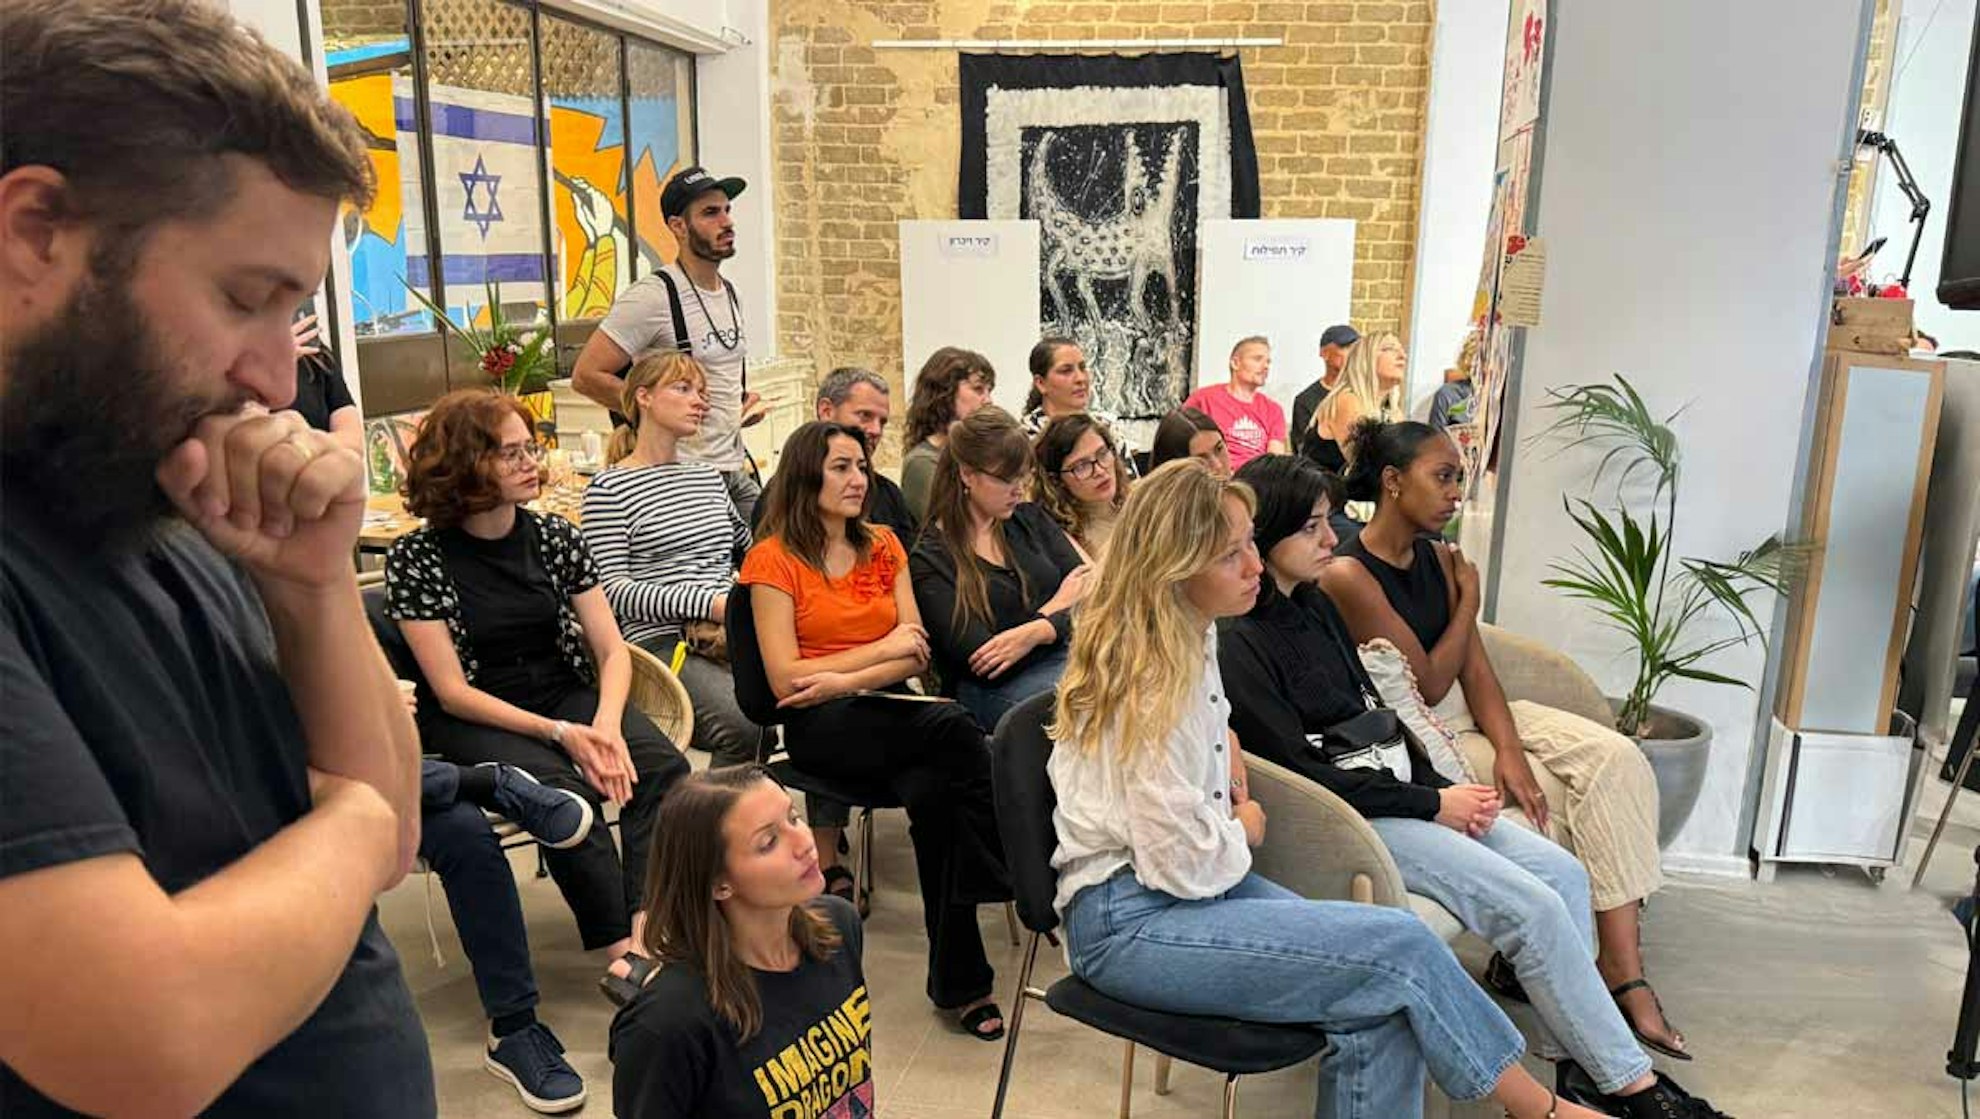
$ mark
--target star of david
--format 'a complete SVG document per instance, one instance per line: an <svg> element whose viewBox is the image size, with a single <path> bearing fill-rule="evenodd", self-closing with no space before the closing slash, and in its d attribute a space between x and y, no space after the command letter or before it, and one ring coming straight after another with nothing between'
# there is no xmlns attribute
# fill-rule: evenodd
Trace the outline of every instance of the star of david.
<svg viewBox="0 0 1980 1119"><path fill-rule="evenodd" d="M481 236L485 239L492 224L504 220L497 196L497 192L502 176L487 172L482 158L478 155L474 171L459 173L466 195L466 200L462 218L478 227ZM477 208L476 199L477 186L486 187L486 208Z"/></svg>

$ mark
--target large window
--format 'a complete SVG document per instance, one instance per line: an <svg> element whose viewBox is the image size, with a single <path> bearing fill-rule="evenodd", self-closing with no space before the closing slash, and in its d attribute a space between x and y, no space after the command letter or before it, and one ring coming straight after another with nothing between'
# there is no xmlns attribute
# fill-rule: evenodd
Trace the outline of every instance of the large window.
<svg viewBox="0 0 1980 1119"><path fill-rule="evenodd" d="M692 56L521 0L323 0L326 58L333 97L351 109L368 133L380 189L370 208L345 220L353 268L353 306L366 403L373 412L419 407L447 388L480 382L478 372L445 344L409 287L434 300L458 323L484 322L494 291L506 316L556 329L566 370L584 335L630 281L673 259L676 250L659 214L659 189L670 174L694 161Z"/></svg>

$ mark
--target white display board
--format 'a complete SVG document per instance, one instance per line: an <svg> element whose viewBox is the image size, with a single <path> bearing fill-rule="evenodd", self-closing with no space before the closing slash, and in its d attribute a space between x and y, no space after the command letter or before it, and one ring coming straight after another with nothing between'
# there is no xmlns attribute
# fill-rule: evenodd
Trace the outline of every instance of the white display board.
<svg viewBox="0 0 1980 1119"><path fill-rule="evenodd" d="M1019 415L1031 384L1026 365L1030 349L1039 338L1039 224L1033 220L900 221L903 369L910 391L913 378L930 353L945 345L975 350L988 358L997 372L994 400L1014 415ZM905 399L896 407L897 414L905 414Z"/></svg>
<svg viewBox="0 0 1980 1119"><path fill-rule="evenodd" d="M1230 349L1240 337L1265 335L1273 344L1273 365L1265 392L1290 414L1295 396L1319 376L1318 339L1329 325L1350 322L1355 222L1342 219L1213 219L1202 222L1199 231L1197 384L1226 382Z"/></svg>

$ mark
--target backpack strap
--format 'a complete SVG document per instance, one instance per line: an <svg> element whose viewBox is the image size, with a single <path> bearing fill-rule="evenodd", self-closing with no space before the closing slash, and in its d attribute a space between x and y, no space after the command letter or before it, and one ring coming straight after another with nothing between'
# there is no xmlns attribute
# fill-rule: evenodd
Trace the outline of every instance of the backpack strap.
<svg viewBox="0 0 1980 1119"><path fill-rule="evenodd" d="M682 304L679 298L678 287L670 273L663 266L654 273L666 290L674 335L675 347L681 353L691 353L691 347Z"/></svg>
<svg viewBox="0 0 1980 1119"><path fill-rule="evenodd" d="M740 332L740 302L733 285L727 278L723 278L723 284L735 314L737 327ZM747 358L745 357L742 364L741 373L741 382L743 390L747 394L748 378Z"/></svg>

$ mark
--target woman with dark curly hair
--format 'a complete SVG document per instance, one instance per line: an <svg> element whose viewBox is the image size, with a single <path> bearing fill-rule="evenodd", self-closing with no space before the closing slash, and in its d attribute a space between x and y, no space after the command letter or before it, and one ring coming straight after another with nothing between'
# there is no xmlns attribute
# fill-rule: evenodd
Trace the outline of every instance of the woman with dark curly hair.
<svg viewBox="0 0 1980 1119"><path fill-rule="evenodd" d="M1035 439L1036 470L1033 481L1033 499L1053 517L1089 564L1104 561L1113 526L1126 499L1130 480L1129 467L1111 431L1100 421L1082 412L1052 420Z"/></svg>
<svg viewBox="0 0 1980 1119"><path fill-rule="evenodd" d="M918 520L924 518L940 449L946 444L950 428L990 402L996 375L987 358L976 352L956 347L943 347L933 352L917 374L907 415L903 443L908 449L902 458L901 487L910 509Z"/></svg>
<svg viewBox="0 0 1980 1119"><path fill-rule="evenodd" d="M433 405L410 449L403 491L409 510L428 523L396 541L386 560L387 609L397 621L440 708L423 721L425 747L458 764L506 763L587 799L602 822L604 799L621 806L626 856L622 862L606 827L595 827L580 845L545 852L549 870L576 916L583 944L615 961L632 952L650 839L663 793L690 768L673 744L641 712L627 707L632 665L585 542L569 521L522 507L539 494L543 473L527 410L514 398L479 389L449 393ZM607 975L608 994L624 979ZM644 960L627 960L627 968L637 972Z"/></svg>
<svg viewBox="0 0 1980 1119"><path fill-rule="evenodd" d="M991 796L989 756L983 733L962 705L914 695L904 685L928 668L930 650L901 543L888 528L866 523L870 471L865 440L857 429L818 421L798 428L787 441L765 496L760 539L744 561L738 581L747 586L759 652L779 707L788 710L786 741L793 764L817 777L883 784L897 795L908 813L930 951L926 992L937 1007L951 1011L963 1031L984 1041L1000 1038L1005 1029L991 993L994 977L977 925L975 906L1009 898ZM836 838L820 835L821 848Z"/></svg>

